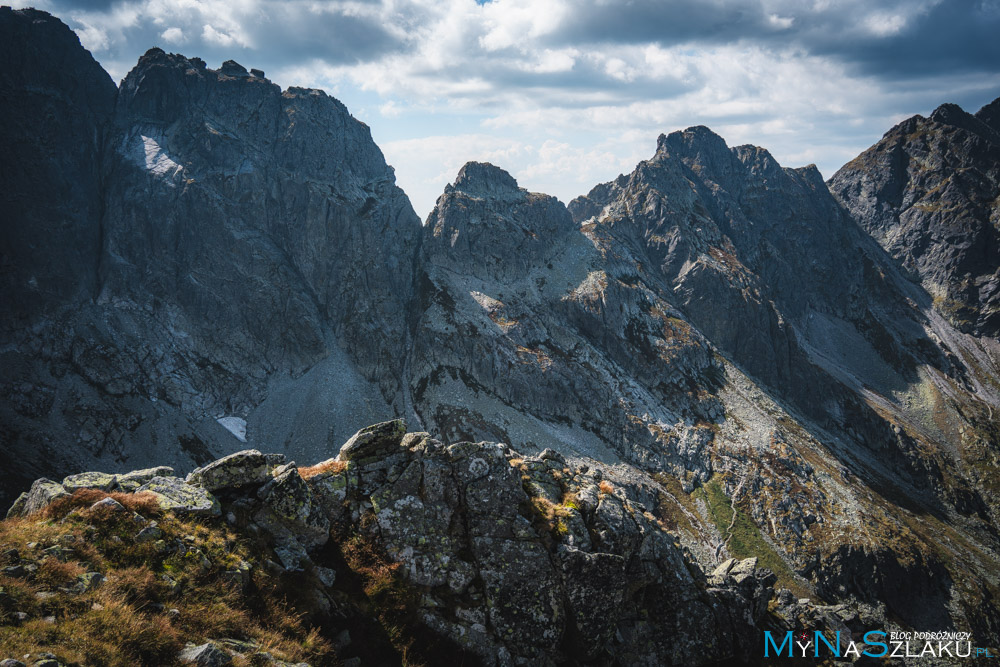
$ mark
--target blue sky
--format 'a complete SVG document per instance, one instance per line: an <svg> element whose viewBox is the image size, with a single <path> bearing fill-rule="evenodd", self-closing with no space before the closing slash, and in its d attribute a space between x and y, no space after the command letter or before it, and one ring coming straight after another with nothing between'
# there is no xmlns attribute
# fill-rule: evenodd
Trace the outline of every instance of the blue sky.
<svg viewBox="0 0 1000 667"><path fill-rule="evenodd" d="M263 70L277 84L321 87L340 99L369 126L421 218L426 216L438 195L467 160L488 160L509 170L523 187L568 200L626 171L654 153L657 134L700 124L709 126L733 145L752 143L769 149L786 167L816 163L825 177L876 140L897 121L949 101L972 111L1000 95L1000 0L285 0L37 0L13 5L43 8L65 20L114 78L119 81L150 46L203 58L214 68L227 58Z"/></svg>

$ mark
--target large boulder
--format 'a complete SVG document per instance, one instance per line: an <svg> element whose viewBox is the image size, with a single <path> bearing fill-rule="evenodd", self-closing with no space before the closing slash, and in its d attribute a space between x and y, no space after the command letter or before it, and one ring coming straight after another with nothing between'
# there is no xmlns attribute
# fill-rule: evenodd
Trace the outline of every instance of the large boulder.
<svg viewBox="0 0 1000 667"><path fill-rule="evenodd" d="M28 495L26 492L21 492L6 513L6 518L12 518L22 516L25 505L27 501Z"/></svg>
<svg viewBox="0 0 1000 667"><path fill-rule="evenodd" d="M268 464L267 457L255 448L234 453L193 471L185 478L188 484L196 485L213 492L263 484L269 479Z"/></svg>
<svg viewBox="0 0 1000 667"><path fill-rule="evenodd" d="M167 466L158 466L151 468L143 469L130 472L117 477L117 484L119 489L126 492L134 492L155 477L172 477L174 474L174 468Z"/></svg>
<svg viewBox="0 0 1000 667"><path fill-rule="evenodd" d="M405 421L398 419L373 425L360 430L341 447L339 457L342 462L353 461L363 462L369 459L379 458L396 452L399 448L406 431Z"/></svg>
<svg viewBox="0 0 1000 667"><path fill-rule="evenodd" d="M116 475L100 472L84 472L68 476L63 479L62 484L66 491L71 493L79 489L92 488L108 492L112 491L116 485L117 479Z"/></svg>
<svg viewBox="0 0 1000 667"><path fill-rule="evenodd" d="M40 478L33 483L29 491L17 499L7 515L9 519L16 516L27 516L43 509L56 499L70 495L62 485L46 478Z"/></svg>
<svg viewBox="0 0 1000 667"><path fill-rule="evenodd" d="M204 488L188 484L176 477L155 477L138 489L136 493L147 492L155 495L162 509L172 511L179 514L217 516L221 514L220 505L214 496Z"/></svg>

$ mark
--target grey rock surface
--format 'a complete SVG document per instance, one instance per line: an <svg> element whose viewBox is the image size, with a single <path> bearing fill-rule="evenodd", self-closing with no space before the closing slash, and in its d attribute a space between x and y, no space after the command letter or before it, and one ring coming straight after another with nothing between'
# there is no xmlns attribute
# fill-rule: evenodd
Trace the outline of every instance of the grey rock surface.
<svg viewBox="0 0 1000 667"><path fill-rule="evenodd" d="M206 643L201 645L188 647L181 651L178 657L179 661L183 664L195 665L198 667L225 667L231 663L232 659L230 655L219 647L212 643Z"/></svg>
<svg viewBox="0 0 1000 667"><path fill-rule="evenodd" d="M423 433L390 450L353 460L338 470L303 478L292 468L254 494L238 493L223 501L223 510L240 509L234 529L263 537L287 571L314 574L320 597L335 616L339 605L331 555L362 538L399 563L400 573L415 600L425 641L436 635L485 664L556 664L592 661L604 664L709 664L726 660L743 660L755 646L773 594L774 576L752 559L734 562L741 576L709 586L700 567L688 551L635 500L632 488L601 494L596 506L581 513L572 499L611 471L603 467L572 470L563 456L547 450L549 458L525 457L503 444L460 442L449 446ZM523 482L530 469L541 483L560 489L560 502L554 503L535 493ZM314 539L318 526L333 536L331 544ZM342 642L345 662L351 661L352 642ZM582 547L576 530L595 537ZM339 496L328 495L330 487L344 490ZM318 524L309 515L324 516Z"/></svg>
<svg viewBox="0 0 1000 667"><path fill-rule="evenodd" d="M181 514L186 514L210 516L219 516L221 512L219 504L215 497L202 487L190 485L175 477L154 477L137 489L136 493L148 492L155 496L161 508Z"/></svg>
<svg viewBox="0 0 1000 667"><path fill-rule="evenodd" d="M112 474L97 472L86 472L71 475L63 479L62 485L65 490L70 493L78 489L89 488L98 489L104 491L110 491L115 488L118 483L117 476Z"/></svg>
<svg viewBox="0 0 1000 667"><path fill-rule="evenodd" d="M259 450L249 449L231 454L200 468L195 469L186 477L185 482L201 487L212 493L222 490L239 488L245 486L261 485L270 479L266 458Z"/></svg>
<svg viewBox="0 0 1000 667"><path fill-rule="evenodd" d="M10 118L0 135L4 187L13 199L3 210L0 256L4 285L0 411L4 424L0 463L7 471L0 501L12 503L11 489L38 477L95 468L115 473L158 464L188 470L238 448L240 423L253 441L273 443L288 453L314 455L381 416L406 411L400 387L415 252L421 226L369 133L340 103L320 91L295 88L285 91L232 61L213 71L201 62L151 49L117 89L65 24L41 11L2 9L3 99Z"/></svg>
<svg viewBox="0 0 1000 667"><path fill-rule="evenodd" d="M829 180L830 189L873 237L934 296L934 307L961 330L997 338L1000 333L1000 211L996 201L1000 194L1000 98L973 115L952 104L943 104L928 117L914 116L893 127L880 141L843 167Z"/></svg>
<svg viewBox="0 0 1000 667"><path fill-rule="evenodd" d="M117 484L120 489L127 492L134 492L141 486L150 480L155 477L170 477L174 475L174 469L168 466L158 466L156 467L133 471L117 476Z"/></svg>
<svg viewBox="0 0 1000 667"><path fill-rule="evenodd" d="M23 502L17 504L11 509L20 508L16 515L28 516L43 509L50 503L55 500L69 495L66 489L60 484L44 478L40 478L33 483Z"/></svg>

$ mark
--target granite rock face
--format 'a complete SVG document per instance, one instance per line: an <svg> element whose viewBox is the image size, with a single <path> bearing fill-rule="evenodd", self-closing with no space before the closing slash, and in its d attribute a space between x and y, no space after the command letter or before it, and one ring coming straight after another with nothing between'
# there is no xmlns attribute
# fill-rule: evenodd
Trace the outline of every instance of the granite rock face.
<svg viewBox="0 0 1000 667"><path fill-rule="evenodd" d="M337 101L317 90L282 89L231 61L214 71L201 61L150 49L118 89L65 25L42 11L2 9L3 97L8 118L0 136L4 188L10 201L2 211L3 361L0 365L1 463L8 474L3 494L35 477L95 468L112 471L164 464L187 470L237 448L248 435L294 454L315 453L382 415L405 412L403 382L409 308L420 224L367 129Z"/></svg>
<svg viewBox="0 0 1000 667"><path fill-rule="evenodd" d="M0 145L4 156L0 164L0 180L4 185L3 204L0 217L0 287L4 295L3 336L9 337L38 314L65 304L93 298L98 290L98 260L101 242L100 215L103 204L100 190L101 162L106 122L115 104L116 88L110 77L82 46L74 32L42 11L0 9L0 95L4 108L4 121L0 130Z"/></svg>
<svg viewBox="0 0 1000 667"><path fill-rule="evenodd" d="M877 143L839 170L829 181L830 189L879 243L933 295L935 308L963 331L996 338L1000 332L1000 216L997 202L1000 192L1000 98L973 115L952 104L943 104L928 117L914 116L894 127Z"/></svg>
<svg viewBox="0 0 1000 667"><path fill-rule="evenodd" d="M860 577L871 565L887 579L877 578L880 599L916 626L947 622L947 590L985 591L992 585L986 560L943 577L941 554L889 537L902 526L888 504L858 495L857 482L875 489L903 488L906 496L924 507L937 507L962 528L994 545L1000 508L995 486L981 470L996 458L997 339L965 336L936 314L931 296L908 280L897 265L831 195L815 168L784 169L764 150L753 146L730 147L707 128L695 127L660 138L654 158L568 205L583 233L608 258L607 281L641 285L659 297L726 358L724 376L714 395L726 412L705 442L707 468L725 480L722 490L780 544L798 572L810 577L823 590L870 601ZM837 575L846 545L834 545L867 525L880 536L849 556L850 584ZM884 584L909 577L922 592L900 600ZM837 512L864 506L864 519L834 520ZM921 619L912 606L917 598L934 613ZM967 626L978 623L973 603L963 613ZM800 490L782 500L770 495L782 488ZM713 392L711 383L701 381L702 391Z"/></svg>
<svg viewBox="0 0 1000 667"><path fill-rule="evenodd" d="M611 258L580 233L566 208L556 198L522 190L508 173L492 165L468 163L442 195L424 227L413 344L409 365L414 410L426 428L452 439L494 439L539 448L554 437L564 451L599 457L612 456L704 480L710 473L705 445L710 438L704 426L721 416L721 406L711 391L695 396L689 389L707 385L722 371L707 342L661 296L643 284L613 278Z"/></svg>

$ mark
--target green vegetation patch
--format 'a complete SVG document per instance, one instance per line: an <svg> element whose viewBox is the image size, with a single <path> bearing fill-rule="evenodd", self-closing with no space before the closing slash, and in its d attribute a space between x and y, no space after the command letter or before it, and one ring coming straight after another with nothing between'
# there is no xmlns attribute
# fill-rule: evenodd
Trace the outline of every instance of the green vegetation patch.
<svg viewBox="0 0 1000 667"><path fill-rule="evenodd" d="M693 492L693 497L702 499L707 505L711 520L724 539L728 539L727 547L732 556L740 559L757 557L759 566L770 569L777 577L778 585L788 588L798 595L808 596L809 592L799 583L794 573L781 557L765 540L757 527L746 513L738 507L734 508L718 480L714 478Z"/></svg>

